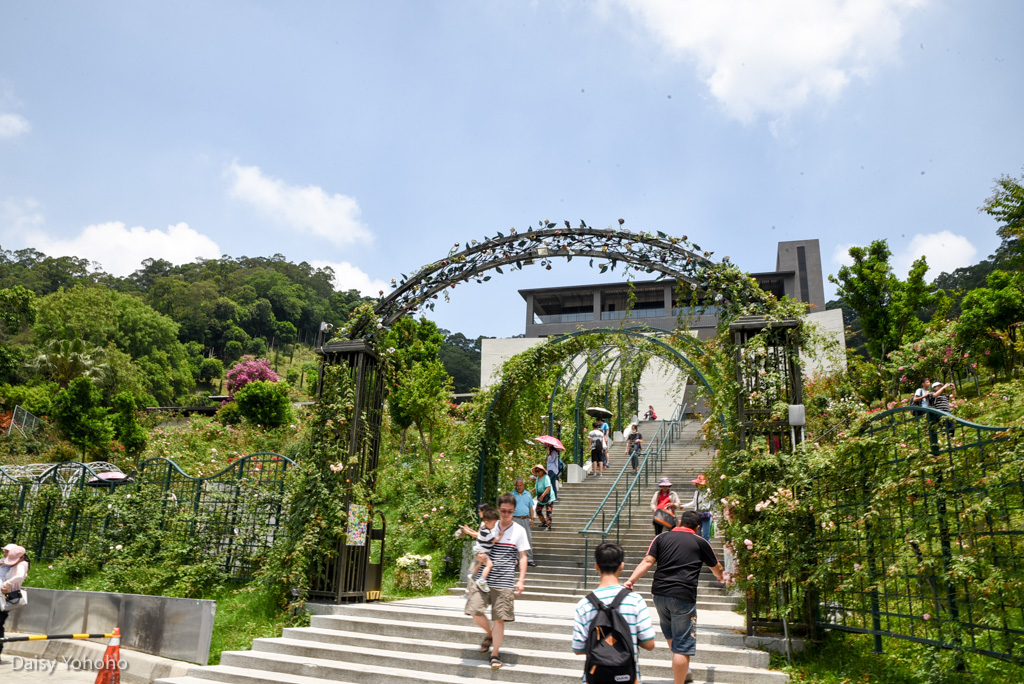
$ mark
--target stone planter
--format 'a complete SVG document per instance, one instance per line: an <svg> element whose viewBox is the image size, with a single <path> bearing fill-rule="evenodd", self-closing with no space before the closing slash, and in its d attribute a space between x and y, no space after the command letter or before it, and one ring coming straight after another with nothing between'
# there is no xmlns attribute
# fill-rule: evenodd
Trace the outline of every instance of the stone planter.
<svg viewBox="0 0 1024 684"><path fill-rule="evenodd" d="M416 591L432 588L432 572L430 568L416 568L407 570L396 567L395 576L395 583L396 589Z"/></svg>

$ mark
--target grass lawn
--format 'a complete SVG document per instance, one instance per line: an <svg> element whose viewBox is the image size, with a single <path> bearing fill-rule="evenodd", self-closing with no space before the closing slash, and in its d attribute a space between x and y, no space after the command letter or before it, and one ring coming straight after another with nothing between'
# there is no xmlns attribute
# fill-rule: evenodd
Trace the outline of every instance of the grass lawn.
<svg viewBox="0 0 1024 684"><path fill-rule="evenodd" d="M789 666L784 655L772 654L771 667L790 674L792 684L958 684L965 683L1018 684L1024 680L1024 668L995 659L971 655L967 661L968 672L956 673L953 656L950 652L894 639L885 639L883 643L884 654L872 654L873 641L871 636L829 632L822 644L812 646L806 652L794 654L793 664Z"/></svg>

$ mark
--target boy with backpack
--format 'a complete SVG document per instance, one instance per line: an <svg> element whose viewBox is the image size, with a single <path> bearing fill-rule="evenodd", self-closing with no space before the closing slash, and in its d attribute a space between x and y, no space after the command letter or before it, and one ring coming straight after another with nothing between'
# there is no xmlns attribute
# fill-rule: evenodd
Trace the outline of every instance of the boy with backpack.
<svg viewBox="0 0 1024 684"><path fill-rule="evenodd" d="M600 575L600 582L597 588L576 605L572 647L574 653L586 655L583 681L589 684L639 684L638 647L650 651L654 649L656 636L646 604L643 597L618 583L623 568L624 551L618 544L604 542L595 549L595 566Z"/></svg>

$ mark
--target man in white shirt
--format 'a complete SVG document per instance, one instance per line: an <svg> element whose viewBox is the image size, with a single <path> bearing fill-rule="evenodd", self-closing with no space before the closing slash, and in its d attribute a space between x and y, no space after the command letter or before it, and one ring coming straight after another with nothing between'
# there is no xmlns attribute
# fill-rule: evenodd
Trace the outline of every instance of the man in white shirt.
<svg viewBox="0 0 1024 684"><path fill-rule="evenodd" d="M528 562L527 555L530 545L523 527L514 522L516 499L511 493L499 495L497 506L500 518L497 525L498 533L490 554L493 565L487 580L490 588L489 592L483 593L475 582L468 582L465 614L470 615L476 624L483 629L486 635L480 646L481 652L491 652L490 663L492 669L501 669L502 663L499 654L504 634L506 621L514 621L514 598L524 591L526 570ZM486 617L486 609L490 605L492 622ZM518 580L514 577L518 559Z"/></svg>

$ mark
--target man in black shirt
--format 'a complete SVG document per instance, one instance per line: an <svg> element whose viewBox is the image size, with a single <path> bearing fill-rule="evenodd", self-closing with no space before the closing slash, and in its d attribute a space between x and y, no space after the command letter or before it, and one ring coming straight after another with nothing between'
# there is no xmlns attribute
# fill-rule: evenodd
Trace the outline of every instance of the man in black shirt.
<svg viewBox="0 0 1024 684"><path fill-rule="evenodd" d="M693 511L686 511L680 517L680 526L655 537L645 557L623 585L629 589L657 563L652 588L652 593L663 633L673 654L672 665L675 684L682 684L693 679L689 676L689 663L696 650L696 606L698 579L703 565L708 565L719 581L723 580L723 568L709 543L697 534L701 522L699 514Z"/></svg>

